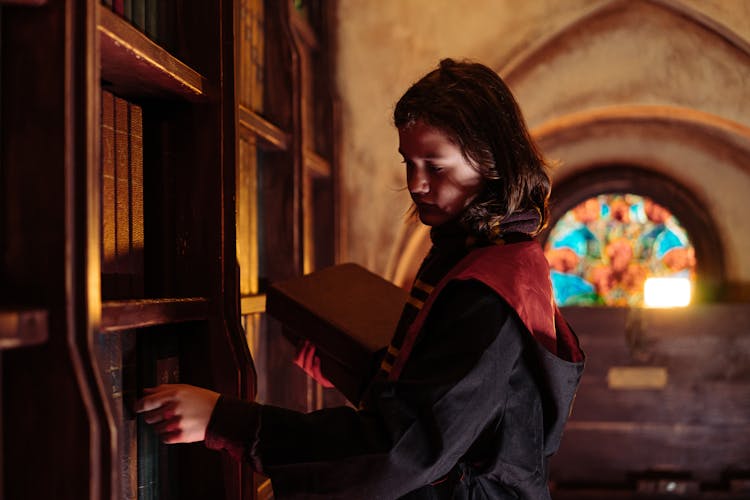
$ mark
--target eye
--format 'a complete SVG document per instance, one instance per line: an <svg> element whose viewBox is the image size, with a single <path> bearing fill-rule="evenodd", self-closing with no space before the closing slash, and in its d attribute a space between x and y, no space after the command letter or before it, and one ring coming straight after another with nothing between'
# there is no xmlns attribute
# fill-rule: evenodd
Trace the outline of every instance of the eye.
<svg viewBox="0 0 750 500"><path fill-rule="evenodd" d="M443 167L440 166L432 163L428 163L426 166L429 171L433 173L439 173L443 171Z"/></svg>
<svg viewBox="0 0 750 500"><path fill-rule="evenodd" d="M406 159L402 159L401 162L401 163L405 165L407 169L409 169L413 168L414 165L412 161Z"/></svg>

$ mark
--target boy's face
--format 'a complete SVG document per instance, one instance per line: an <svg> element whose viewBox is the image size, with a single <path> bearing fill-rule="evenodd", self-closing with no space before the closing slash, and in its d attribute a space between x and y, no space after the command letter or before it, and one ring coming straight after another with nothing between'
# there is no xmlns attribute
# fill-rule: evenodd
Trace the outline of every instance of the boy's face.
<svg viewBox="0 0 750 500"><path fill-rule="evenodd" d="M407 187L416 206L419 217L422 223L429 226L438 226L457 218L466 207L474 200L481 190L484 182L480 173L471 166L463 156L459 147L442 131L418 120L414 125L399 128L399 152L403 156L407 175Z"/></svg>

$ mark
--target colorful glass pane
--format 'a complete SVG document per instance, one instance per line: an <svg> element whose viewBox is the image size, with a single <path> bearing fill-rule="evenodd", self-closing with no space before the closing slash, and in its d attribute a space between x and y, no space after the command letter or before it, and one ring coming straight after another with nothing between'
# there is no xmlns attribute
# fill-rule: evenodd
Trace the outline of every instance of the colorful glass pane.
<svg viewBox="0 0 750 500"><path fill-rule="evenodd" d="M550 264L555 299L560 306L578 305L643 306L644 281L650 277L687 277L694 282L695 266L694 249L685 230L669 210L648 198L632 194L608 193L589 198L566 213L553 227L545 246L545 253Z"/></svg>

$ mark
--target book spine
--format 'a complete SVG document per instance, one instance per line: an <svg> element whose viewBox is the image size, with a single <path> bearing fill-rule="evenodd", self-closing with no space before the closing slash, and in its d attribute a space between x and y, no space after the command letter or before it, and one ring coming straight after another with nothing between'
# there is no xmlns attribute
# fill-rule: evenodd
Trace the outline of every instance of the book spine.
<svg viewBox="0 0 750 500"><path fill-rule="evenodd" d="M144 219L143 146L143 112L140 106L129 104L130 178L129 186L130 190L130 226L129 230L130 236L129 252L131 267L130 271L132 275L131 292L135 297L142 297L144 292Z"/></svg>
<svg viewBox="0 0 750 500"><path fill-rule="evenodd" d="M137 382L135 360L135 336L133 331L123 331L116 334L106 333L97 335L95 344L98 352L99 365L102 373L102 379L107 388L115 425L117 430L117 444L121 491L120 498L131 500L137 499L137 443L136 418L134 411Z"/></svg>
<svg viewBox="0 0 750 500"><path fill-rule="evenodd" d="M101 178L101 219L102 247L101 251L102 293L105 298L111 298L115 293L112 281L117 273L116 256L115 173L115 130L114 117L115 97L107 91L102 91L101 142L101 167L102 171Z"/></svg>
<svg viewBox="0 0 750 500"><path fill-rule="evenodd" d="M145 32L147 36L153 40L158 40L158 0L145 0Z"/></svg>
<svg viewBox="0 0 750 500"><path fill-rule="evenodd" d="M133 25L141 31L145 31L146 25L146 0L132 0L132 21Z"/></svg>
<svg viewBox="0 0 750 500"><path fill-rule="evenodd" d="M123 17L127 20L132 22L133 18L133 0L123 0Z"/></svg>
<svg viewBox="0 0 750 500"><path fill-rule="evenodd" d="M162 498L173 498L170 485L176 480L176 464L173 458L174 452L168 445L162 444L153 429L138 416L138 463L137 468L139 500L152 500ZM176 332L161 331L152 332L139 338L138 354L139 358L139 385L141 389L167 383L178 383L180 379L178 344Z"/></svg>
<svg viewBox="0 0 750 500"><path fill-rule="evenodd" d="M113 0L112 4L113 10L116 13L124 17L125 13L125 11L124 0Z"/></svg>
<svg viewBox="0 0 750 500"><path fill-rule="evenodd" d="M130 256L130 184L129 105L124 99L115 96L115 213L115 242L117 270L117 298L125 298L131 295L130 275L132 266Z"/></svg>

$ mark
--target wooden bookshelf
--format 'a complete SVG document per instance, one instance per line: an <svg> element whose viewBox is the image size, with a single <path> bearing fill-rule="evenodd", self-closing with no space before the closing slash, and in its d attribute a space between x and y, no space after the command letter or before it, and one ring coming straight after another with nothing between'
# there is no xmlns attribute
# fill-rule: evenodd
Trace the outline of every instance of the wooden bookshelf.
<svg viewBox="0 0 750 500"><path fill-rule="evenodd" d="M332 170L329 162L316 153L310 150L304 150L304 164L306 169L309 174L315 177L330 178L332 173Z"/></svg>
<svg viewBox="0 0 750 500"><path fill-rule="evenodd" d="M97 4L99 23L97 29L99 34L101 57L101 78L113 93L128 96L132 98L152 98L183 99L195 102L204 101L216 93L206 78L161 47L136 28L105 6Z"/></svg>
<svg viewBox="0 0 750 500"><path fill-rule="evenodd" d="M240 125L255 133L261 139L265 142L267 146L273 149L285 151L289 149L291 142L290 136L280 128L253 111L243 106L238 106L238 116Z"/></svg>
<svg viewBox="0 0 750 500"><path fill-rule="evenodd" d="M132 413L132 403L144 386L166 380L197 385L240 398L253 399L259 386L265 387L264 401L306 411L321 406L321 394L290 361L292 348L264 313L266 284L301 274L307 267L333 263L334 185L337 174L333 119L331 45L326 20L332 17L333 3L310 0L306 16L299 16L288 1L195 2L191 0L159 0L55 2L0 0L0 4L43 5L37 8L2 8L0 105L3 111L0 151L0 194L4 216L0 224L0 304L23 304L0 309L0 349L2 353L0 498L131 498L145 491L165 500L203 498L246 500L273 497L269 481L201 446L162 447ZM247 344L258 347L259 378Z"/></svg>
<svg viewBox="0 0 750 500"><path fill-rule="evenodd" d="M100 330L104 332L111 332L151 326L199 320L208 320L211 314L212 306L211 301L206 298L179 298L175 299L159 299L112 301L102 302L102 316Z"/></svg>

